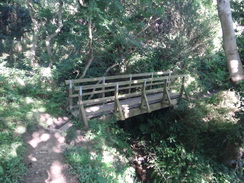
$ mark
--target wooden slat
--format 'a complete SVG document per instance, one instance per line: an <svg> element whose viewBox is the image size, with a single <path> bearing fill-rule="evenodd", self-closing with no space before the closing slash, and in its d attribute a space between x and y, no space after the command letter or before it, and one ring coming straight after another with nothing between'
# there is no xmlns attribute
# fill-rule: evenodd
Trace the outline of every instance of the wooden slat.
<svg viewBox="0 0 244 183"><path fill-rule="evenodd" d="M114 100L114 96L110 96L110 97L101 98L88 100L83 101L83 104L86 105L92 104L96 105L97 104L106 102L110 102ZM139 96L141 95L141 92L133 92L135 93L127 94L122 94L118 95L118 98L121 99L129 98ZM148 90L147 89L146 94L149 94L161 92L163 91L163 88L158 88L156 89Z"/></svg>
<svg viewBox="0 0 244 183"><path fill-rule="evenodd" d="M91 89L96 88L101 88L106 87L104 88L111 87L115 87L116 85L116 83L104 83L106 84L101 84L87 85L83 86L83 90ZM169 79L173 79L183 77L186 75L174 75L170 77L166 76L157 78L149 78L148 77L147 82L156 81L164 80ZM142 84L144 81L144 79L138 79L140 80L125 81L119 82L119 84L120 86L132 84ZM79 86L78 86L74 88L76 89L74 90L78 91L79 90Z"/></svg>
<svg viewBox="0 0 244 183"><path fill-rule="evenodd" d="M94 95L97 94L105 93L114 91L114 89L104 89L106 90L102 90L91 92L87 92L83 91L83 96L88 96L92 94ZM128 89L131 89L141 87L141 85L136 85L132 86L124 87L119 88L120 91ZM164 84L164 82L160 82L158 83L154 83L150 84L152 83L146 84L149 86L160 85ZM77 94L73 94L75 95L68 96L72 98L80 96Z"/></svg>
<svg viewBox="0 0 244 183"><path fill-rule="evenodd" d="M96 109L94 112L93 108L98 108L98 106L94 106L86 108L87 119L88 118L93 118L101 115L114 113L113 112L114 107L114 103L113 102L103 105L102 106L99 110L96 111ZM125 115L126 115L126 113L125 111L129 110L129 111L134 109L135 108L139 108L141 103L140 100L142 98L138 97L137 98L121 100L120 102ZM156 95L152 95L148 97L148 103L150 104L150 108L153 112L153 110L151 106L155 104L160 104L160 106L168 107L167 106L167 104L162 105L161 101L162 99L162 93L160 93ZM173 95L171 96L172 102L174 104L176 103L174 102L173 101L180 95ZM140 109L143 113L147 112L147 111Z"/></svg>
<svg viewBox="0 0 244 183"><path fill-rule="evenodd" d="M169 106L174 105L176 98L182 95L185 90L184 86L185 74L177 75L172 75L172 72L160 72L156 73L148 73L132 74L112 76L80 79L76 80L67 80L65 84L70 84L69 89L69 102L71 111L75 114L78 113L73 109L79 109L79 115L87 128L88 126L87 119L108 113L114 113L120 120L124 120L128 116L130 117L135 115L135 114L148 112ZM73 106L73 99L78 97L78 106ZM169 93L169 89L175 89L176 94ZM95 84L100 80L102 84ZM88 99L84 96L91 96ZM90 99L93 95L95 99ZM175 98L171 98L173 94ZM182 79L177 82L181 77Z"/></svg>
<svg viewBox="0 0 244 183"><path fill-rule="evenodd" d="M86 87L83 87L83 92L83 96L86 96L92 94L99 94L105 92L111 92L115 89L108 89L91 92L88 92L88 93L84 91L85 89L86 91ZM153 84L149 83L147 84L148 86L153 85L161 85L165 82L158 82L158 81L167 79L167 77L163 77L159 78L149 79L146 81L149 82L153 80L154 81L156 81L156 83L151 83ZM137 85L131 86L131 88L135 88L140 87L140 84L145 81L143 80L136 80L132 83ZM104 87L104 85L106 85L106 87L114 87L115 85L115 83L112 83L108 84L110 83L106 84L108 83L104 84L100 84L99 87ZM171 76L171 78L179 77L183 77L186 75L179 75L175 76ZM130 87L124 87L120 88L120 90L130 89L128 88ZM122 85L128 85L128 82L122 82L120 84L122 83ZM69 97L78 97L78 95L76 94L72 95ZM95 86L97 87L97 85L89 85L92 87L89 89L93 89L91 88ZM76 92L80 87L75 87ZM92 101L90 102L95 102L95 103L98 101ZM106 101L106 97L105 100L103 101ZM102 101L104 100L99 100ZM171 85L170 87L172 87ZM110 97L109 99L111 99Z"/></svg>
<svg viewBox="0 0 244 183"><path fill-rule="evenodd" d="M94 78L88 78L78 79L72 80L72 82L73 84L78 83L89 82L102 81L103 77L98 77ZM127 74L125 75L108 76L105 76L107 81L117 79L122 79L127 78L129 79L131 74ZM149 76L153 73L144 73L140 74L132 74L132 77L140 77ZM169 71L164 71L166 72L159 71L161 72L153 72L155 76L157 75L161 75L168 74L171 72ZM65 80L65 83L68 84L69 84L70 80Z"/></svg>

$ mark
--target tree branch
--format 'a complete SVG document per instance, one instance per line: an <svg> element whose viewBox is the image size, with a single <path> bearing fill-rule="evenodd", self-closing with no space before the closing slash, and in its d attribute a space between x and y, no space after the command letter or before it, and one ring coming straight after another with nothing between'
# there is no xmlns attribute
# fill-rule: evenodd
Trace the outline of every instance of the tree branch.
<svg viewBox="0 0 244 183"><path fill-rule="evenodd" d="M31 0L27 0L27 5L28 9L33 25L33 42L31 47L29 56L31 68L32 66L33 68L37 66L37 64L35 60L37 44L38 42L38 34L40 30L40 26L38 22L35 17L34 13L36 13L36 11L33 6Z"/></svg>
<svg viewBox="0 0 244 183"><path fill-rule="evenodd" d="M147 30L150 26L160 19L161 18L158 18L156 19L150 23L148 23L146 27L138 33L135 37L136 38L142 33Z"/></svg>
<svg viewBox="0 0 244 183"><path fill-rule="evenodd" d="M63 26L62 17L62 13L63 1L61 0L59 0L58 18L58 26L56 30L55 30L53 34L49 35L47 31L46 30L47 36L45 42L48 54L50 58L49 68L50 67L52 67L53 63L54 60L53 55L51 48L51 40L59 34Z"/></svg>
<svg viewBox="0 0 244 183"><path fill-rule="evenodd" d="M87 64L86 65L84 70L80 78L83 78L86 74L90 66L94 59L94 54L92 45L93 41L92 28L92 23L91 18L89 18L88 23L89 40L89 49L90 49L89 53L90 57Z"/></svg>

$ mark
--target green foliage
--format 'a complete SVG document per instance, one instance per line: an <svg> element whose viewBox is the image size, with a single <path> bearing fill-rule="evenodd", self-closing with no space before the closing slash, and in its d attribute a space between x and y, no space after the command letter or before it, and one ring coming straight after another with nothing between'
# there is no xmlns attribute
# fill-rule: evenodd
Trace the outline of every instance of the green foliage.
<svg viewBox="0 0 244 183"><path fill-rule="evenodd" d="M138 124L134 123L135 119L126 123L124 129L132 134L134 138L138 138L145 142L144 150L149 158L149 165L154 168L153 177L154 182L242 182L243 180L239 171L231 168L226 165L231 160L235 159L237 155L236 153L237 149L243 147L243 133L244 127L242 121L237 112L235 117L230 117L230 113L237 110L239 106L235 106L236 100L232 95L235 92L221 92L208 98L189 102L183 102L175 109L162 112L156 116L152 115L143 118L138 118Z"/></svg>
<svg viewBox="0 0 244 183"><path fill-rule="evenodd" d="M55 113L56 115L61 112L60 108L63 103L63 93L55 87L50 86L51 79L43 75L41 71L32 72L23 70L9 68L1 64L0 73L1 73L0 78L0 132L0 182L7 183L19 183L23 182L23 178L27 171L27 169L24 163L24 155L25 145L21 136L29 129L33 129L38 122L39 122L40 114L44 112Z"/></svg>
<svg viewBox="0 0 244 183"><path fill-rule="evenodd" d="M229 75L225 59L224 54L223 52L219 52L215 54L211 54L196 61L193 59L189 60L190 65L189 70L187 73L189 75L187 83L187 90L193 93L194 94L202 92L205 93L208 91L215 91L224 90L232 87L231 83L229 81Z"/></svg>
<svg viewBox="0 0 244 183"><path fill-rule="evenodd" d="M78 181L86 183L93 182L101 183L114 182L131 182L134 178L134 169L128 165L128 161L123 154L127 151L129 151L129 145L126 143L124 138L125 136L124 132L116 126L113 120L103 121L95 121L90 121L91 131L88 131L85 136L85 140L81 147L73 147L67 150L65 154L66 158L68 162L71 166L70 172L76 176L80 180Z"/></svg>

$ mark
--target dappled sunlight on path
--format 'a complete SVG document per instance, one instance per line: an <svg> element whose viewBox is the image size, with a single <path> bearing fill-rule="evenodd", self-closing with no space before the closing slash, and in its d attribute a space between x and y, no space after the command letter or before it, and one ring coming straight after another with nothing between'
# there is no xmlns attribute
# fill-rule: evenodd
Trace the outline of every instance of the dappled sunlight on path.
<svg viewBox="0 0 244 183"><path fill-rule="evenodd" d="M28 168L28 173L25 179L25 183L79 183L74 176L70 175L68 171L69 167L64 161L63 151L67 148L67 144L65 142L65 137L62 135L64 134L62 130L56 128L68 121L68 118L65 118L65 120L61 120L64 118L61 118L51 125L49 116L45 113L45 118L41 118L40 122L48 122L49 127L45 127L38 125L38 129L31 133L27 133L25 136L25 140L27 144L26 159L26 164Z"/></svg>

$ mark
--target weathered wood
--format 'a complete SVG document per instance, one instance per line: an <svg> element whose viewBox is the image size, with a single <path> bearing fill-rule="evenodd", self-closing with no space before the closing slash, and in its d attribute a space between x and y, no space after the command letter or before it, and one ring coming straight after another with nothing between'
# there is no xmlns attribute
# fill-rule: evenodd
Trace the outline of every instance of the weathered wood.
<svg viewBox="0 0 244 183"><path fill-rule="evenodd" d="M114 101L111 102L106 104L101 105L97 105L91 106L85 109L86 110L87 118L93 118L101 115L108 114L112 114L114 111ZM132 98L126 98L122 100L120 100L120 104L122 108L123 111L129 110L133 108L140 108L141 102L141 98L139 95L138 97ZM163 93L161 92L162 93L152 94L147 96L149 105L156 103L161 103ZM172 94L171 97L172 100L177 98L180 96L176 94Z"/></svg>
<svg viewBox="0 0 244 183"><path fill-rule="evenodd" d="M88 96L92 94L100 94L104 92L114 92L114 89L105 89L107 90L102 90L91 92L83 93L83 96ZM132 97L135 95L133 94L139 95L142 93L140 92L133 92L135 93L124 95L119 95L119 97L121 96ZM157 89L147 90L146 92L147 94L150 93L156 92L160 90L160 88L155 88ZM123 87L119 88L119 90L124 90L130 88L128 87ZM161 85L165 83L163 82L159 82L161 83L156 84L158 83L154 83L151 85ZM75 94L73 95L69 96L73 98L80 96L77 94ZM137 85L135 86L130 87L132 88L137 88L141 86L142 85ZM91 101L92 103L92 99L90 99ZM179 86L181 86L180 84ZM163 89L162 87L161 89Z"/></svg>
<svg viewBox="0 0 244 183"><path fill-rule="evenodd" d="M114 109L114 113L120 120L124 120L125 119L123 114L122 110L118 97L119 87L119 83L117 83L115 89L115 94L114 98L115 96Z"/></svg>
<svg viewBox="0 0 244 183"><path fill-rule="evenodd" d="M93 104L97 104L106 102L110 102L113 101L114 97L115 96L113 96L109 97L102 98L87 100L83 101L83 104L86 105ZM126 94L122 94L118 95L118 99L130 98L133 97L140 96L141 94L141 92L134 92L136 93ZM163 88L156 88L158 89L148 90L147 89L146 94L149 94L161 92L163 91Z"/></svg>
<svg viewBox="0 0 244 183"><path fill-rule="evenodd" d="M79 116L80 120L84 122L85 128L89 128L86 114L83 103L82 96L82 87L80 87L79 98Z"/></svg>
<svg viewBox="0 0 244 183"><path fill-rule="evenodd" d="M182 78L182 83L180 91L180 95L179 99L181 99L184 91L184 87L185 77Z"/></svg>
<svg viewBox="0 0 244 183"><path fill-rule="evenodd" d="M105 84L106 80L105 75L103 78L103 82L101 83ZM102 95L103 99L105 96L105 92L103 92ZM103 87L102 90L105 90L105 87Z"/></svg>
<svg viewBox="0 0 244 183"><path fill-rule="evenodd" d="M80 118L84 123L87 128L88 126L88 119L108 114L114 114L118 120L123 120L132 116L148 112L162 108L174 105L176 98L182 97L183 93L185 93L184 83L185 79L185 75L174 75L170 72L161 72L157 73L131 74L116 76L111 76L94 78L90 78L74 80L69 80L70 87L69 90L69 104L72 113ZM78 97L78 106L73 106L73 99ZM102 81L102 84L95 84L96 81ZM171 89L175 94L169 92ZM78 111L74 109L78 107ZM77 86L77 84L82 86Z"/></svg>
<svg viewBox="0 0 244 183"><path fill-rule="evenodd" d="M146 78L145 80L142 87L141 99L141 103L140 107L141 109L145 109L149 114L151 111L148 101L146 94ZM145 104L146 108L144 106Z"/></svg>
<svg viewBox="0 0 244 183"><path fill-rule="evenodd" d="M172 103L170 97L168 90L168 83L167 85L168 81L166 79L164 86L163 94L162 101L163 106L164 104L168 105L172 105L170 104ZM166 97L167 99L168 102L166 102Z"/></svg>
<svg viewBox="0 0 244 183"><path fill-rule="evenodd" d="M183 97L183 93L185 93L186 98L188 101L189 97L187 93L184 85L185 81L185 77L182 78L182 83L180 93L179 99L181 99Z"/></svg>
<svg viewBox="0 0 244 183"><path fill-rule="evenodd" d="M73 105L73 98L71 97L73 94L72 80L69 80L69 102L70 110Z"/></svg>
<svg viewBox="0 0 244 183"><path fill-rule="evenodd" d="M106 84L101 84L87 85L83 86L83 90L91 89L96 88L101 88L106 87L104 88L111 87L115 87L116 85L116 83L104 83ZM150 78L149 77L148 82L153 81L160 81L165 80L178 78L186 76L184 75L174 75L169 77L167 76L155 78ZM144 81L144 79L138 79L140 80L124 81L119 82L120 86L122 86L132 84L142 84ZM79 90L79 86L75 87L75 90L77 91Z"/></svg>
<svg viewBox="0 0 244 183"><path fill-rule="evenodd" d="M150 73L141 73L143 74L130 74L122 75L110 76L106 76L106 79L108 83L110 79L111 80L118 79L123 79L127 78L129 79L131 75L132 75L133 79L135 77L144 77L149 76L152 74ZM91 82L102 81L103 77L98 77L94 78L89 78L77 79L71 81L75 84L78 83ZM161 72L155 72L154 75L158 75L159 76L163 75L168 74L171 72L169 71L163 72L159 71ZM68 84L69 84L69 80L65 80L65 83Z"/></svg>
<svg viewBox="0 0 244 183"><path fill-rule="evenodd" d="M125 119L139 115L147 113L148 112L140 108L133 108L129 110L128 109L125 113L124 111L125 115ZM153 111L168 107L171 107L171 105L164 105L161 103L153 103L155 104L150 104L150 108L152 112ZM172 101L172 105L176 105L177 104L177 100L175 99L173 100Z"/></svg>

